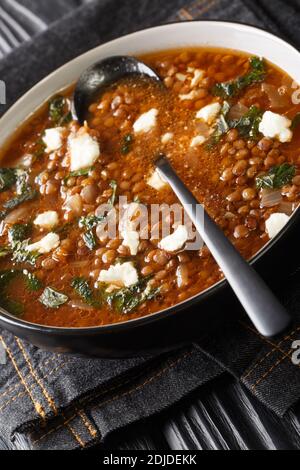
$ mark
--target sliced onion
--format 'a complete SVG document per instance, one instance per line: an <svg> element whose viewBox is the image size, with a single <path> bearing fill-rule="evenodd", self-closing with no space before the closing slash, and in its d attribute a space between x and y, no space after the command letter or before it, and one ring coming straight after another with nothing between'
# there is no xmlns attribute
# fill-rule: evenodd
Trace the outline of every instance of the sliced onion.
<svg viewBox="0 0 300 470"><path fill-rule="evenodd" d="M282 197L281 190L276 190L262 189L261 194L261 202L260 204L261 208L272 207L278 205L282 202Z"/></svg>
<svg viewBox="0 0 300 470"><path fill-rule="evenodd" d="M295 204L291 202L286 201L282 201L284 202L281 202L278 208L278 212L283 213L290 216L294 211L295 209Z"/></svg>
<svg viewBox="0 0 300 470"><path fill-rule="evenodd" d="M93 307L79 300L73 300L71 299L68 303L68 304L70 307L82 310L90 311L93 310Z"/></svg>
<svg viewBox="0 0 300 470"><path fill-rule="evenodd" d="M31 207L27 206L28 207L20 207L14 210L7 215L4 220L3 219L4 224L14 224L21 221L25 220L30 217L29 216L30 211Z"/></svg>
<svg viewBox="0 0 300 470"><path fill-rule="evenodd" d="M180 265L177 269L176 273L177 279L177 284L179 288L181 288L187 286L189 282L189 276L188 269L186 265Z"/></svg>
<svg viewBox="0 0 300 470"><path fill-rule="evenodd" d="M240 119L242 117L248 112L249 108L242 104L242 103L238 103L232 107L229 112L228 116L230 120Z"/></svg>
<svg viewBox="0 0 300 470"><path fill-rule="evenodd" d="M77 261L70 263L69 262L69 267L70 269L74 268L75 269L80 268L84 268L90 265L90 261L89 260L85 260L83 261Z"/></svg>
<svg viewBox="0 0 300 470"><path fill-rule="evenodd" d="M66 203L65 201L64 207L67 211L72 212L74 215L79 216L81 215L83 207L82 199L80 195L78 193L67 198Z"/></svg>
<svg viewBox="0 0 300 470"><path fill-rule="evenodd" d="M196 123L196 126L197 132L205 137L209 137L209 136L211 132L211 128L205 123L201 121L200 121Z"/></svg>
<svg viewBox="0 0 300 470"><path fill-rule="evenodd" d="M276 87L276 86L264 83L262 85L262 91L266 93L268 96L270 103L271 107L278 108L287 106L289 103L289 97L288 93L283 94L279 92L280 88Z"/></svg>

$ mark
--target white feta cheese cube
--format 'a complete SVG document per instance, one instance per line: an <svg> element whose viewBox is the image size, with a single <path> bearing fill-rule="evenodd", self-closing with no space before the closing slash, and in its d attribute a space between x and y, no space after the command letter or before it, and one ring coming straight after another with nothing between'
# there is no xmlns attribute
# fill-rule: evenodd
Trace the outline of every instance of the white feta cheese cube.
<svg viewBox="0 0 300 470"><path fill-rule="evenodd" d="M208 105L200 109L196 114L196 118L201 119L205 122L209 124L211 124L216 119L219 114L221 110L221 106L220 103L216 102Z"/></svg>
<svg viewBox="0 0 300 470"><path fill-rule="evenodd" d="M162 179L158 171L159 170L155 170L151 177L147 180L147 184L158 191L162 189L168 185L168 183Z"/></svg>
<svg viewBox="0 0 300 470"><path fill-rule="evenodd" d="M274 113L270 111L264 112L264 114L259 126L259 130L265 137L278 139L282 143L288 142L292 141L293 133L290 128L292 123L292 121L285 117L279 114Z"/></svg>
<svg viewBox="0 0 300 470"><path fill-rule="evenodd" d="M289 216L283 213L274 213L270 215L270 216L266 221L265 226L266 224L266 231L270 239L271 239L277 236L277 235L283 228L286 225L290 218Z"/></svg>
<svg viewBox="0 0 300 470"><path fill-rule="evenodd" d="M184 94L180 94L179 97L180 100L192 100L198 96L197 92L196 90L192 90L190 93Z"/></svg>
<svg viewBox="0 0 300 470"><path fill-rule="evenodd" d="M70 169L72 172L87 168L92 166L96 162L100 155L100 148L99 144L96 139L89 135L88 132L80 132L76 134L69 137L69 150L71 163L70 164Z"/></svg>
<svg viewBox="0 0 300 470"><path fill-rule="evenodd" d="M203 135L199 135L195 137L191 140L190 146L194 148L195 147L202 145L207 139Z"/></svg>
<svg viewBox="0 0 300 470"><path fill-rule="evenodd" d="M51 232L43 238L37 242L33 244L27 246L27 251L32 252L37 252L41 254L45 254L50 252L58 247L60 243L60 240L59 236L55 233Z"/></svg>
<svg viewBox="0 0 300 470"><path fill-rule="evenodd" d="M193 88L195 87L203 80L205 72L203 70L197 69L195 70L194 71L194 75L191 81L191 87Z"/></svg>
<svg viewBox="0 0 300 470"><path fill-rule="evenodd" d="M132 230L127 230L122 232L123 241L122 245L129 248L131 256L135 256L137 254L140 241L139 232Z"/></svg>
<svg viewBox="0 0 300 470"><path fill-rule="evenodd" d="M36 225L42 228L47 229L51 229L56 226L58 225L59 221L58 215L56 211L46 211L46 212L39 214L34 221L34 225Z"/></svg>
<svg viewBox="0 0 300 470"><path fill-rule="evenodd" d="M147 112L143 114L137 119L133 125L134 132L137 133L146 133L148 132L156 126L158 111L158 110L154 108L152 109L151 109Z"/></svg>
<svg viewBox="0 0 300 470"><path fill-rule="evenodd" d="M62 134L64 130L64 128L60 127L55 127L57 128L46 129L44 135L42 139L46 147L45 152L50 153L59 149L62 145L63 140L62 139Z"/></svg>
<svg viewBox="0 0 300 470"><path fill-rule="evenodd" d="M103 283L116 285L122 287L129 287L136 284L138 281L138 275L137 271L132 262L126 262L122 264L119 263L111 267L107 270L101 270L98 281Z"/></svg>
<svg viewBox="0 0 300 470"><path fill-rule="evenodd" d="M162 144L165 144L172 140L174 136L174 134L170 132L167 133L166 133L162 136L161 140Z"/></svg>
<svg viewBox="0 0 300 470"><path fill-rule="evenodd" d="M187 228L183 225L179 225L175 231L174 232L174 233L162 239L159 244L159 248L166 251L170 252L174 252L180 250L188 240L188 232Z"/></svg>

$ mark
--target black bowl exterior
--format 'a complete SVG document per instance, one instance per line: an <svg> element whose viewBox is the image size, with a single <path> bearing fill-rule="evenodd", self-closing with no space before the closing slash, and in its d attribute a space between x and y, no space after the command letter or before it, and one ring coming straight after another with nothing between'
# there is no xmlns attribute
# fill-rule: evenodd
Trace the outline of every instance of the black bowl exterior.
<svg viewBox="0 0 300 470"><path fill-rule="evenodd" d="M241 317L241 308L226 281L214 286L209 290L166 311L128 322L101 327L81 329L55 328L47 327L26 323L7 315L0 315L0 326L10 331L15 335L43 349L61 353L115 358L122 357L127 357L170 350L184 344L196 341L203 334L220 327L222 323ZM294 216L282 231L253 261L256 269L273 289L277 289L290 273L299 267L300 256L296 248L299 240L300 220L300 210Z"/></svg>

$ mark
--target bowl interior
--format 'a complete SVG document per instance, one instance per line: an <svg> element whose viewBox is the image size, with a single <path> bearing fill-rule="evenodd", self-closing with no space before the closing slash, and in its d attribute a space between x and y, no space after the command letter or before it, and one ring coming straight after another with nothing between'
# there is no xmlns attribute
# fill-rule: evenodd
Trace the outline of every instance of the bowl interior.
<svg viewBox="0 0 300 470"><path fill-rule="evenodd" d="M284 41L265 31L249 26L235 23L212 21L196 21L190 22L176 23L140 31L120 38L98 47L78 57L57 70L40 82L14 104L0 120L0 147L3 147L18 127L52 95L76 81L84 69L101 59L113 55L137 55L160 50L202 46L236 49L266 58L289 74L294 79L296 83L300 83L299 61L300 55L296 49ZM144 319L137 319L125 323L137 322ZM277 239L273 239L268 246L272 246ZM210 291L223 281L222 281L207 290ZM289 228L292 219L284 230ZM265 251L266 247L261 250L260 255ZM13 319L20 323L27 323L19 320ZM189 301L199 297L200 293ZM156 313L148 317L156 316Z"/></svg>

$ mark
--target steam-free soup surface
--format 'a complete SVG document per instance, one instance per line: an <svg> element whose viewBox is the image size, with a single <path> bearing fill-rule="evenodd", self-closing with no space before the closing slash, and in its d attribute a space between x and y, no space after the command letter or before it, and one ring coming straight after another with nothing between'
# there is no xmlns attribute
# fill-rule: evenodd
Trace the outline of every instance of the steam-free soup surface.
<svg viewBox="0 0 300 470"><path fill-rule="evenodd" d="M162 78L165 89L149 81L131 80L118 83L90 106L88 121L81 127L71 114L72 90L54 98L24 126L5 151L0 170L0 209L1 213L0 282L2 306L15 315L30 322L56 326L85 327L125 321L159 311L192 297L222 279L222 274L205 246L193 251L188 249L189 237L185 220L179 221L170 216L171 238L165 238L159 229L157 237L147 237L133 224L140 213L140 203L149 209L152 204L173 204L178 202L170 187L155 173L153 162L159 153L165 153L183 180L245 258L249 259L283 228L298 205L300 184L299 155L300 134L298 125L300 106L294 103L292 81L287 75L263 59L231 51L202 49L198 48L150 54L143 58ZM103 228L114 210L118 216L120 209L119 196L127 197L126 209L130 213L125 228L117 225L115 235L110 239ZM106 203L106 212L101 210Z"/></svg>

